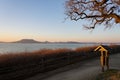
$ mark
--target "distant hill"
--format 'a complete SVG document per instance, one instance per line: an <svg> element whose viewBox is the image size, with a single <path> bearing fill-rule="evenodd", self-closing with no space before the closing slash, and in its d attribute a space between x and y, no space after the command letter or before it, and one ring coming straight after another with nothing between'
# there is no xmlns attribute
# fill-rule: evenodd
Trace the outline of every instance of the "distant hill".
<svg viewBox="0 0 120 80"><path fill-rule="evenodd" d="M21 40L13 42L14 43L40 43L40 42L33 39L21 39Z"/></svg>
<svg viewBox="0 0 120 80"><path fill-rule="evenodd" d="M21 39L21 40L13 42L11 43L51 43L55 44L53 43L58 44L84 44L89 43L94 44L94 42L76 42L72 41L64 42L53 42L45 41L43 42L37 41L33 39Z"/></svg>
<svg viewBox="0 0 120 80"><path fill-rule="evenodd" d="M0 43L5 43L1 41L0 41Z"/></svg>

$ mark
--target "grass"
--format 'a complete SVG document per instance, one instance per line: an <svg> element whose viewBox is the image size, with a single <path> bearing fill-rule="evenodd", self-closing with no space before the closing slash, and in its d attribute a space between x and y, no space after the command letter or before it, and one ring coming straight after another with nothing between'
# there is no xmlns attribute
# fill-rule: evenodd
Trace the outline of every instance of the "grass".
<svg viewBox="0 0 120 80"><path fill-rule="evenodd" d="M13 65L20 64L22 65L23 63L23 65L27 63L27 64L29 63L40 62L43 57L45 60L49 60L50 58L53 59L64 57L69 57L67 56L75 58L73 57L82 57L83 55L87 56L91 51L92 53L92 51L94 47L90 47L84 48L84 47L82 48L77 48L76 50L66 49L58 49L54 50L50 49L45 49L32 52L25 52L19 53L15 53L1 54L0 57L0 68L2 64L3 65L5 66L9 65L7 66ZM92 57L92 54L91 55Z"/></svg>
<svg viewBox="0 0 120 80"><path fill-rule="evenodd" d="M120 70L115 69L111 69L109 70L108 70L98 76L96 80L120 80Z"/></svg>
<svg viewBox="0 0 120 80"><path fill-rule="evenodd" d="M63 67L63 66L75 63L88 58L89 58L91 54L91 58L92 56L93 58L94 54L92 54L92 51L93 47L88 47L91 49L85 48L87 49L83 48L79 48L75 50L67 49L54 49L56 50L49 49L45 49L32 52L13 53L3 54L0 55L0 80L10 80L14 79L18 80L22 80L30 76L32 76L39 73L42 73L53 70L57 68ZM84 50L84 52L82 51L80 50ZM90 55L87 54L91 53L90 54ZM6 76L8 77L5 77Z"/></svg>

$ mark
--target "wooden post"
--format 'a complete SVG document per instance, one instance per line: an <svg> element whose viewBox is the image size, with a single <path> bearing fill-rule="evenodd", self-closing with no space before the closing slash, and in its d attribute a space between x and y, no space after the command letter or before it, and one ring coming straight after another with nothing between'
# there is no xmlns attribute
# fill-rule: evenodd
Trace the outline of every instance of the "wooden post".
<svg viewBox="0 0 120 80"><path fill-rule="evenodd" d="M72 63L70 61L70 54L69 52L67 56L68 60L68 64Z"/></svg>
<svg viewBox="0 0 120 80"><path fill-rule="evenodd" d="M45 69L44 66L45 68L44 63L45 65L44 60L44 56L42 56L42 69L43 73Z"/></svg>
<svg viewBox="0 0 120 80"><path fill-rule="evenodd" d="M108 50L104 48L104 47L100 45L101 46L99 46L93 51L100 51L101 53L100 60L102 71L103 73L104 71L104 67L107 67L107 71L109 68L109 57Z"/></svg>
<svg viewBox="0 0 120 80"><path fill-rule="evenodd" d="M109 55L107 51L106 52L106 59L105 57L106 61L106 65L108 71L109 68Z"/></svg>
<svg viewBox="0 0 120 80"><path fill-rule="evenodd" d="M102 72L104 72L105 60L104 52L102 51L101 50L100 63L101 61Z"/></svg>

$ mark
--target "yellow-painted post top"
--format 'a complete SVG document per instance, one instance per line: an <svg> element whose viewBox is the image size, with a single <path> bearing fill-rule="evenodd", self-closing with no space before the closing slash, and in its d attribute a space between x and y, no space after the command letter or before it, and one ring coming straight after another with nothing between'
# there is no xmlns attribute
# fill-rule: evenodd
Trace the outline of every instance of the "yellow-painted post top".
<svg viewBox="0 0 120 80"><path fill-rule="evenodd" d="M99 47L98 45L98 47L93 50L95 51L103 51L108 52L108 50L104 48L104 47L100 45Z"/></svg>
<svg viewBox="0 0 120 80"><path fill-rule="evenodd" d="M106 49L101 45L99 46L93 50L96 51L100 51L101 52L101 56L103 56L104 55L104 56L108 57L108 50ZM104 54L105 53L105 55Z"/></svg>

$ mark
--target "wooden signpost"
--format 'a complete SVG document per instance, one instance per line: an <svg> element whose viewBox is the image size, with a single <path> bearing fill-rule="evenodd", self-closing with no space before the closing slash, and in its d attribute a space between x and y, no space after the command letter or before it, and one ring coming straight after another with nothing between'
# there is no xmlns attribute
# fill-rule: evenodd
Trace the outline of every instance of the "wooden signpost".
<svg viewBox="0 0 120 80"><path fill-rule="evenodd" d="M109 57L108 50L104 47L106 46L101 45L99 46L95 49L93 50L96 51L100 51L101 53L100 59L102 70L103 73L104 71L104 67L106 66L108 71L109 67Z"/></svg>

